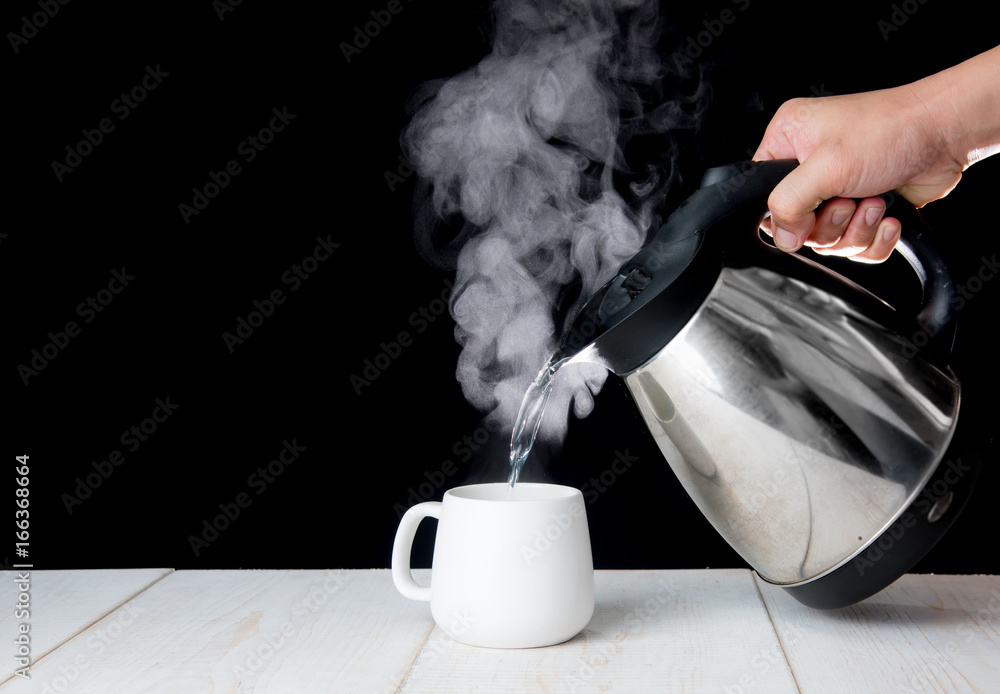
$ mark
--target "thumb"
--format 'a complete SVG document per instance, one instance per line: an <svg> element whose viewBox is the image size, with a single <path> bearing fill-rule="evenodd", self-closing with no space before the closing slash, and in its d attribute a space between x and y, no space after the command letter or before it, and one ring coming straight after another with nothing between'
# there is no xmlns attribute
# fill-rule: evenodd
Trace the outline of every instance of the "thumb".
<svg viewBox="0 0 1000 694"><path fill-rule="evenodd" d="M819 158L814 156L806 159L780 182L771 193L768 200L774 240L777 246L783 250L790 251L797 250L807 240L815 225L815 210L826 200L836 196L839 192L832 187L830 182L829 167L823 166Z"/></svg>

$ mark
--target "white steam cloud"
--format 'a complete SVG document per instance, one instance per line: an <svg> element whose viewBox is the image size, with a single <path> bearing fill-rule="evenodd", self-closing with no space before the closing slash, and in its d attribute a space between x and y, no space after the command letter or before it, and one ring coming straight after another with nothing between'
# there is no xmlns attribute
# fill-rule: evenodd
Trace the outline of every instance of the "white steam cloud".
<svg viewBox="0 0 1000 694"><path fill-rule="evenodd" d="M684 99L656 96L662 74L658 3L644 0L570 0L551 2L502 0L493 4L495 27L492 52L473 69L433 86L437 92L420 106L403 136L404 152L419 176L416 222L416 243L430 256L444 219L463 227L446 247L459 250L454 260L456 276L450 307L462 349L456 373L468 402L508 426L513 423L526 388L555 351L566 320L644 244L656 207L677 175L664 153L642 172L627 169L622 152L627 139L693 126L708 94L703 87ZM571 408L579 418L587 415L608 374L601 366L585 365L565 369L557 376L539 436L557 442L564 436ZM626 180L627 202L616 188L615 173ZM651 93L658 102L645 109Z"/></svg>

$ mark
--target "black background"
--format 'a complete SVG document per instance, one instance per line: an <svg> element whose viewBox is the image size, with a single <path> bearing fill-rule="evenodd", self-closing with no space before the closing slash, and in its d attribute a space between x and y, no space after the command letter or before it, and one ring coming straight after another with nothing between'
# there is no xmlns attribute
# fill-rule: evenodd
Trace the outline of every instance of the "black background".
<svg viewBox="0 0 1000 694"><path fill-rule="evenodd" d="M15 52L6 42L5 221L0 239L0 285L4 299L2 456L9 467L3 488L13 502L15 455L30 455L30 559L14 556L14 504L0 558L7 564L30 561L38 568L154 567L197 568L386 568L399 513L417 500L439 499L444 489L471 480L500 481L509 432L488 432L479 413L466 404L453 374L459 350L447 312L418 332L410 316L438 309L451 275L423 263L412 244L413 175L389 185L385 172L401 174L399 136L411 92L428 80L459 74L489 52L486 11L478 4L401 0L403 10L348 62L340 46L387 4L376 0L335 5L245 1L220 15L220 3L67 3ZM665 7L665 53L695 37L725 9L746 6L697 60L713 86L714 102L698 130L677 134L683 177L667 204L683 201L708 166L747 158L779 103L792 97L890 87L935 72L993 46L996 26L980 3L942 2L870 3L789 10L721 0L688 8ZM573 421L562 450L541 448L525 477L583 486L625 450L639 460L588 508L597 568L745 566L690 503L635 414L621 383L611 378L587 420ZM995 200L1000 161L988 160L970 169L958 189L926 210L929 219L954 245L954 275L961 284L997 251ZM994 432L996 282L987 282L962 311L955 365L965 385L965 411L986 439ZM946 572L997 572L992 503L997 477L989 463L976 497L951 534L915 570ZM178 208L234 158L243 168L200 213L185 222ZM105 117L116 126L61 182L51 167ZM244 342L230 350L223 337L277 288L286 299ZM404 330L413 338L360 394L350 380ZM295 292L281 277L313 251L320 237L340 245ZM237 148L284 107L294 118L250 163ZM123 121L111 107L116 97L140 84L148 66L168 74ZM71 320L81 331L26 384L20 371ZM76 309L122 270L135 278L87 324ZM122 434L152 415L158 398L177 407L134 451L122 442ZM281 453L285 441L305 449L263 489L250 476ZM117 449L125 460L70 509L65 500ZM40 12L38 3L16 0L0 16L4 32L23 32L23 18ZM204 529L243 493L250 502L215 538ZM419 535L415 564L429 563L430 530ZM894 14L907 20L883 35ZM213 538L193 551L191 537Z"/></svg>

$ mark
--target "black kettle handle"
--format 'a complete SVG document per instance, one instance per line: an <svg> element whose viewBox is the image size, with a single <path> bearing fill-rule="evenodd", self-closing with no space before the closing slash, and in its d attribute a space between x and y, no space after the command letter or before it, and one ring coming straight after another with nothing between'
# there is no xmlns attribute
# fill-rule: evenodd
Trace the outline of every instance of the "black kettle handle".
<svg viewBox="0 0 1000 694"><path fill-rule="evenodd" d="M886 202L886 215L897 218L903 226L896 250L907 262L919 278L923 292L922 301L915 318L924 335L916 334L910 340L917 344L928 340L928 350L940 350L944 356L950 355L953 346L957 305L954 284L946 262L930 228L923 215L901 196L895 193L888 193L881 196Z"/></svg>
<svg viewBox="0 0 1000 694"><path fill-rule="evenodd" d="M924 294L916 313L917 331L909 338L914 348L945 361L950 356L954 339L956 312L955 289L948 266L931 229L922 215L905 198L893 192L880 195L887 202L885 215L897 218L903 227L896 249L907 262L919 279ZM702 180L700 193L712 191L711 199L730 207L754 206L762 217L766 213L768 197L779 182L799 164L792 159L733 164L708 170Z"/></svg>

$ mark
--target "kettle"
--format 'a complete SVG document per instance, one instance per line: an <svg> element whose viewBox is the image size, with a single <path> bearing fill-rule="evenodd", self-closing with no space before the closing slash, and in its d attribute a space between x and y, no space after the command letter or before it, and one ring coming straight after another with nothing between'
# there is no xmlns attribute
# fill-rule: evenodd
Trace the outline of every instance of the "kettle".
<svg viewBox="0 0 1000 694"><path fill-rule="evenodd" d="M708 521L765 581L782 587L803 604L818 608L840 608L872 596L908 571L949 528L972 492L981 465L958 432L962 385L949 365L956 322L952 280L933 233L918 212L897 195L886 194L887 212L903 224L897 249L912 268L923 290L889 301L816 261L774 248L759 232L771 190L798 164L793 160L737 163L708 170L699 189L672 214L649 242L586 302L570 326L553 361L600 363L621 377L670 468Z"/></svg>

